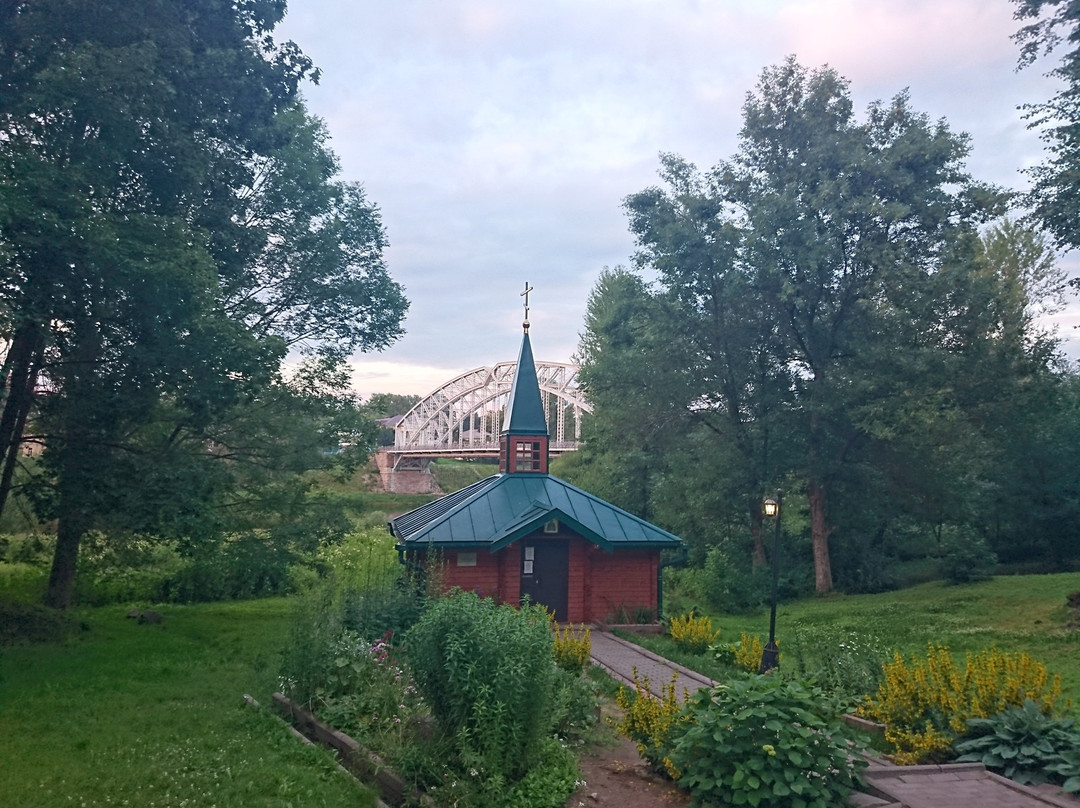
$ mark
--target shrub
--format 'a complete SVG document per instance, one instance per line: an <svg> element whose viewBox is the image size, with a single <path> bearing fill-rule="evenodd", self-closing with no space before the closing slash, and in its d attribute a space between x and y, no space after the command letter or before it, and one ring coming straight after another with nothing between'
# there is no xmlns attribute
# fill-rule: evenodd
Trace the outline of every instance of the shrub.
<svg viewBox="0 0 1080 808"><path fill-rule="evenodd" d="M457 739L457 751L462 761L486 778L504 776L513 781L524 775L534 763L540 741L550 729L552 684L556 667L553 661L553 638L547 613L542 606L515 608L478 597L475 593L459 591L431 604L406 636L408 660L418 686L443 731Z"/></svg>
<svg viewBox="0 0 1080 808"><path fill-rule="evenodd" d="M679 617L672 618L669 625L669 633L673 640L679 645L694 653L704 653L715 640L720 631L714 631L711 620L708 616L695 616L692 612Z"/></svg>
<svg viewBox="0 0 1080 808"><path fill-rule="evenodd" d="M204 602L281 594L287 593L295 576L294 566L298 555L286 544L277 540L267 531L261 529L227 535L223 540L197 548L167 585L163 599L185 602Z"/></svg>
<svg viewBox="0 0 1080 808"><path fill-rule="evenodd" d="M559 628L552 616L552 626L554 634L553 645L553 652L555 661L558 667L569 672L580 674L588 663L591 655L591 630L583 624L576 630L572 624Z"/></svg>
<svg viewBox="0 0 1080 808"><path fill-rule="evenodd" d="M992 579L997 563L997 557L982 538L974 529L967 526L947 526L942 527L941 554L939 565L940 574L950 583L960 584Z"/></svg>
<svg viewBox="0 0 1080 808"><path fill-rule="evenodd" d="M394 579L400 566L394 547L394 539L382 525L362 527L347 534L340 540L322 540L314 557L315 565L322 571L332 574L337 584L344 588L362 590L380 586L388 579Z"/></svg>
<svg viewBox="0 0 1080 808"><path fill-rule="evenodd" d="M655 622L657 617L656 611L653 607L641 604L631 605L623 603L611 606L611 609L605 619L604 623L615 625L647 625Z"/></svg>
<svg viewBox="0 0 1080 808"><path fill-rule="evenodd" d="M857 769L866 765L840 716L837 707L823 691L774 675L755 675L709 690L702 690L690 698L684 720L672 740L668 759L679 773L679 785L688 791L699 805L752 805L761 808L829 808L846 803L846 797L858 783Z"/></svg>
<svg viewBox="0 0 1080 808"><path fill-rule="evenodd" d="M724 665L736 667L735 657L736 649L739 643L721 643L709 646L709 650L717 661Z"/></svg>
<svg viewBox="0 0 1080 808"><path fill-rule="evenodd" d="M894 747L896 762L904 764L941 761L947 758L953 741L965 731L968 719L989 717L1031 699L1050 715L1061 700L1060 676L1050 678L1044 665L1034 660L1025 653L1005 653L993 648L966 655L966 665L962 670L957 667L947 647L930 644L925 660L912 657L910 665L897 653L883 668L883 680L874 696L869 697L859 710L862 715L887 724L886 739Z"/></svg>
<svg viewBox="0 0 1080 808"><path fill-rule="evenodd" d="M74 621L69 613L50 608L40 604L13 602L0 599L0 647L23 642L35 643L54 642L62 640L74 628Z"/></svg>
<svg viewBox="0 0 1080 808"><path fill-rule="evenodd" d="M738 667L752 673L757 673L760 669L764 649L761 639L756 635L751 637L745 633L740 633L740 641L733 646L734 663Z"/></svg>
<svg viewBox="0 0 1080 808"><path fill-rule="evenodd" d="M559 669L556 673L553 690L552 704L553 728L556 735L565 742L577 744L582 743L599 721L598 701L600 686L589 677Z"/></svg>
<svg viewBox="0 0 1080 808"><path fill-rule="evenodd" d="M1011 708L991 717L967 720L967 735L954 746L961 762L979 762L1013 780L1022 784L1056 783L1072 793L1080 793L1080 734L1072 720L1051 718L1044 711L1042 705L1027 698L1021 706Z"/></svg>
<svg viewBox="0 0 1080 808"><path fill-rule="evenodd" d="M633 668L634 692L620 685L616 700L623 714L617 725L619 732L636 743L639 754L657 769L677 778L678 772L667 758L669 737L682 715L682 706L676 694L677 673L673 674L672 681L662 687L662 695L659 699L651 694L648 677L639 680L637 669Z"/></svg>
<svg viewBox="0 0 1080 808"><path fill-rule="evenodd" d="M384 754L391 753L404 741L405 730L410 726L412 718L425 712L417 690L392 653L391 638L389 634L373 643L346 629L331 645L326 659L325 676L322 684L316 688L314 696L316 710L324 720Z"/></svg>

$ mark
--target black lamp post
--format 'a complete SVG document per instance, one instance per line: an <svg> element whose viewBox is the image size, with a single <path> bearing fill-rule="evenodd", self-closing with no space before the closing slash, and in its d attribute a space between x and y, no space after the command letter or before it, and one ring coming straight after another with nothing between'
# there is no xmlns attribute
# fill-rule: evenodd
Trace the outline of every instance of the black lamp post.
<svg viewBox="0 0 1080 808"><path fill-rule="evenodd" d="M770 619L769 640L763 651L759 672L766 673L779 666L779 653L775 638L775 632L779 563L779 552L781 521L781 508L782 490L777 488L775 500L766 499L763 505L763 511L766 516L775 516L775 524L774 543L772 555L772 582L770 606Z"/></svg>

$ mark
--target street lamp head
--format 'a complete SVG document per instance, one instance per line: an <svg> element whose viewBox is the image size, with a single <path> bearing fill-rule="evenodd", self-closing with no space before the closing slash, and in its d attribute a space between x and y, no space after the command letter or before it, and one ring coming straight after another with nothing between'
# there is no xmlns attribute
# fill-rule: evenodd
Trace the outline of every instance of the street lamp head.
<svg viewBox="0 0 1080 808"><path fill-rule="evenodd" d="M764 501L763 506L763 511L766 516L772 517L777 515L779 511L779 505L776 500L769 498Z"/></svg>

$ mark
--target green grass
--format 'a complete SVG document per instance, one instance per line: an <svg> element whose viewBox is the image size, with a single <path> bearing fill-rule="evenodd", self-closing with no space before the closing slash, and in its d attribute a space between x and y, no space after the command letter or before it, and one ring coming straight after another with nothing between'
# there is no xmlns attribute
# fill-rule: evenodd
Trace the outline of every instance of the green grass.
<svg viewBox="0 0 1080 808"><path fill-rule="evenodd" d="M903 655L924 654L929 642L947 645L956 654L995 646L1004 651L1023 651L1047 665L1051 674L1061 673L1064 691L1076 705L1080 705L1080 629L1070 628L1065 595L1080 590L1080 572L1043 575L1002 576L976 584L950 586L938 581L888 593L872 595L833 595L780 604L777 611L776 637L782 654L785 639L804 628L825 626L880 638L886 646L900 651ZM737 642L741 632L768 638L769 614L767 610L751 615L709 614L722 642ZM667 636L641 641L657 653L664 654L675 644ZM673 658L694 670L694 655L672 654Z"/></svg>
<svg viewBox="0 0 1080 808"><path fill-rule="evenodd" d="M430 470L443 493L452 493L499 472L497 464L480 461L468 461L444 459L439 459L431 464Z"/></svg>
<svg viewBox="0 0 1080 808"><path fill-rule="evenodd" d="M303 745L269 711L246 706L241 697L246 692L268 705L290 616L289 600L274 599L203 605L159 607L165 622L141 625L125 617L126 608L117 606L75 612L75 631L66 641L0 648L0 758L3 762L0 808L70 806L374 806L372 795L337 769L329 752Z"/></svg>

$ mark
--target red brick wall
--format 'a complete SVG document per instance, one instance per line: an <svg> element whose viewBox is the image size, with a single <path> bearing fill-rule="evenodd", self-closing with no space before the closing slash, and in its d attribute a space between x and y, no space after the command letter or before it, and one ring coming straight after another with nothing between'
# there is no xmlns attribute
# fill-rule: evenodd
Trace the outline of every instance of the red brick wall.
<svg viewBox="0 0 1080 808"><path fill-rule="evenodd" d="M610 622L621 607L632 618L640 608L656 611L659 550L629 549L606 552L578 536L570 540L567 619L572 622ZM516 604L520 601L520 547L516 543L495 553L482 549L464 551L446 550L442 579L444 590L455 587L474 591L502 602ZM457 552L476 552L476 566L458 566Z"/></svg>
<svg viewBox="0 0 1080 808"><path fill-rule="evenodd" d="M483 548L470 549L461 551L453 550L444 551L445 561L442 576L443 589L448 590L455 587L476 592L482 596L500 599L502 594L499 590L500 576L499 553L494 554ZM458 557L459 553L476 553L476 566L458 566Z"/></svg>
<svg viewBox="0 0 1080 808"><path fill-rule="evenodd" d="M620 607L628 611L631 618L640 607L651 609L655 615L657 604L657 576L659 561L659 551L646 549L624 549L609 553L598 550L590 555L591 583L586 610L587 620L592 622L611 621Z"/></svg>

